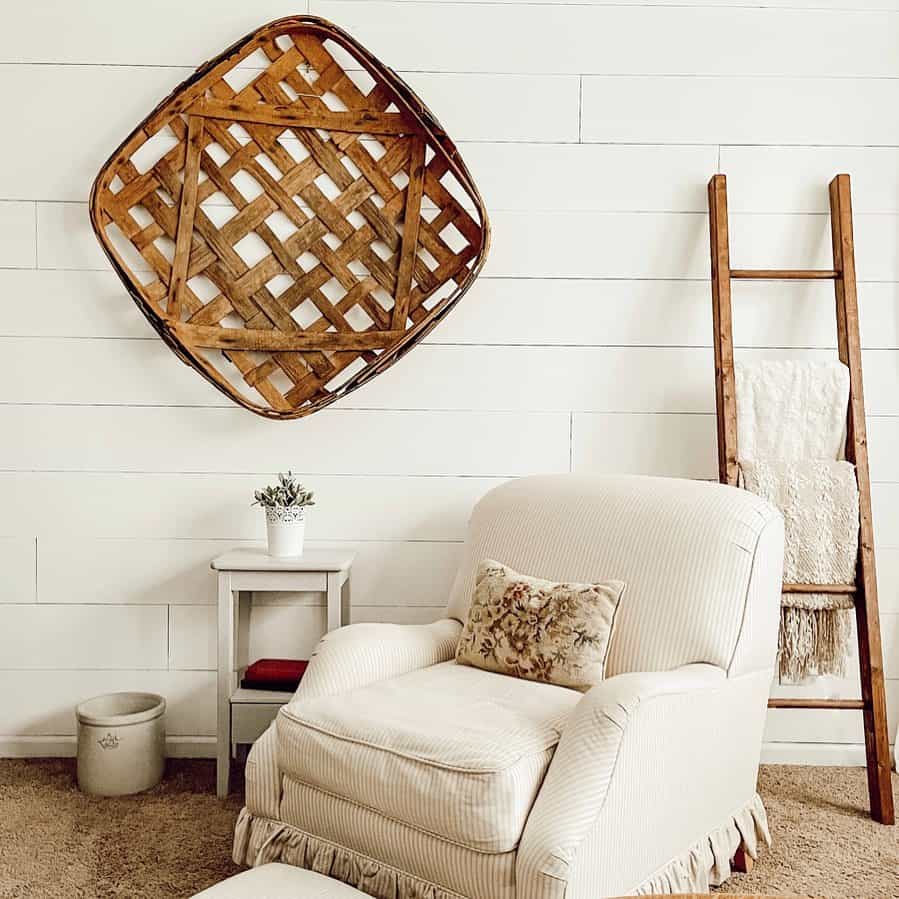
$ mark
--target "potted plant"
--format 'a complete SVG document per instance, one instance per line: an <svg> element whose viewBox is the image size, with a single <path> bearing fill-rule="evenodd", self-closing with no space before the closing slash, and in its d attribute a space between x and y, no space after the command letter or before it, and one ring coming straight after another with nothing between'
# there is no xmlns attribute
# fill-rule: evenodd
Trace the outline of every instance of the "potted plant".
<svg viewBox="0 0 899 899"><path fill-rule="evenodd" d="M291 471L286 474L278 474L278 483L256 491L253 505L261 505L265 511L267 528L268 554L274 557L301 556L303 551L305 524L305 507L314 505L314 495L295 479Z"/></svg>

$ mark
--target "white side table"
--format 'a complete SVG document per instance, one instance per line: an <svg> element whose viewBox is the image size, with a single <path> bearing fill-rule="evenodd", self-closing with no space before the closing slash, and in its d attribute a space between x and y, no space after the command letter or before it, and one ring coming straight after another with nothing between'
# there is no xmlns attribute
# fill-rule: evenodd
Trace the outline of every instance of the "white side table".
<svg viewBox="0 0 899 899"><path fill-rule="evenodd" d="M248 663L250 593L264 591L323 592L327 599L327 627L329 631L349 621L349 579L354 553L341 550L307 550L301 557L277 558L269 556L263 548L237 548L215 558L210 565L218 574L217 737L217 794L220 799L228 796L232 742L252 743L275 717L279 708L291 699L290 692L247 690L238 687Z"/></svg>

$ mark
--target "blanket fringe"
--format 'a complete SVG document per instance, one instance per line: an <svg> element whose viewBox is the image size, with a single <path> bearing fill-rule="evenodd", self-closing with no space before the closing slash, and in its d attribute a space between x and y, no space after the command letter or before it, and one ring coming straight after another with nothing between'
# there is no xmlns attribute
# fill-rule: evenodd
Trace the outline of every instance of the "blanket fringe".
<svg viewBox="0 0 899 899"><path fill-rule="evenodd" d="M846 668L846 659L850 653L853 632L851 608L807 608L782 605L779 638L779 671L781 682L796 683L810 677L829 675L844 677Z"/></svg>
<svg viewBox="0 0 899 899"><path fill-rule="evenodd" d="M641 884L635 891L636 895L655 895L707 893L712 886L719 886L731 876L731 860L741 844L753 859L757 859L760 842L770 846L771 842L764 805L757 793L748 804L731 816L729 821L700 840L682 855L674 859Z"/></svg>

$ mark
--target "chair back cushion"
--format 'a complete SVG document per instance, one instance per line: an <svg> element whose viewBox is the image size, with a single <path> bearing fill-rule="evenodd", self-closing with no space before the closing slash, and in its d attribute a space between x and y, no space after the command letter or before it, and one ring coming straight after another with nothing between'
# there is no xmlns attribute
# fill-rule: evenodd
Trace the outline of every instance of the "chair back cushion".
<svg viewBox="0 0 899 899"><path fill-rule="evenodd" d="M741 667L766 667L774 663L782 565L782 518L772 506L744 490L704 482L631 476L601 477L569 474L528 477L507 482L485 495L473 510L459 571L451 592L448 615L465 622L480 560L494 558L517 570L547 580L592 583L614 578L628 585L617 612L606 667L606 677L630 671L664 670L700 661L728 669L738 655ZM755 646L737 648L747 620L746 634ZM750 602L764 608L748 609Z"/></svg>

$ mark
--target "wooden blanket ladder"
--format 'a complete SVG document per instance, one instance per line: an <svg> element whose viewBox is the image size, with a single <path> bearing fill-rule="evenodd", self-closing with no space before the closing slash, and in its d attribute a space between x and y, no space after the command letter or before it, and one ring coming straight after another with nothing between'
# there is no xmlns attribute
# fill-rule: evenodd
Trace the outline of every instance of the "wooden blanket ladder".
<svg viewBox="0 0 899 899"><path fill-rule="evenodd" d="M708 184L711 249L711 268L719 476L720 482L736 486L738 481L737 415L735 390L731 294L732 279L832 280L834 284L839 359L849 367L850 383L845 458L856 466L860 503L859 557L854 585L783 584L785 592L854 594L861 682L861 699L769 699L769 708L808 709L850 709L862 711L863 717L871 816L882 824L894 824L884 679L876 581L870 483L867 449L849 175L839 174L829 184L833 256L833 270L750 270L730 268L726 177L716 173Z"/></svg>

